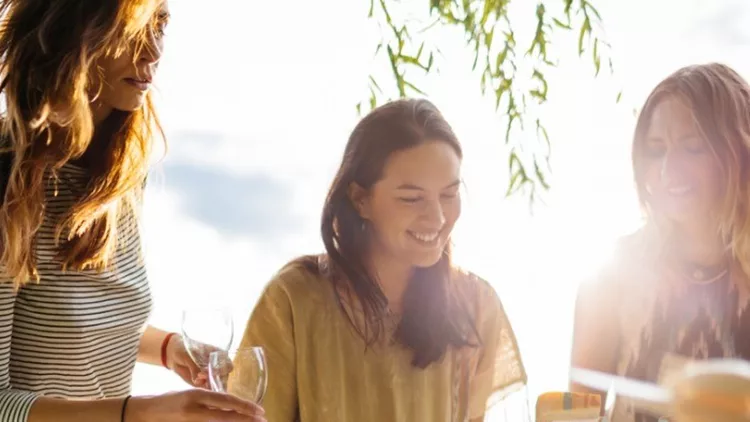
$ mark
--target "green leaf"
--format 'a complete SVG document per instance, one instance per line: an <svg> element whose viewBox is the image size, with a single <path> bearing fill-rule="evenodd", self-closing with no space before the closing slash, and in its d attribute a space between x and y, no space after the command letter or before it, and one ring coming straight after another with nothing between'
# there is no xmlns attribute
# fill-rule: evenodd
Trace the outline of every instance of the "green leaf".
<svg viewBox="0 0 750 422"><path fill-rule="evenodd" d="M600 71L601 65L601 61L598 52L598 47L599 39L595 37L593 47L593 54L592 52L595 69L595 76L598 76Z"/></svg>
<svg viewBox="0 0 750 422"><path fill-rule="evenodd" d="M509 154L508 161L508 168L512 175L508 188L508 193L516 189L518 185L522 184L524 179L525 175L523 171L523 165L515 151L511 150Z"/></svg>
<svg viewBox="0 0 750 422"><path fill-rule="evenodd" d="M601 21L601 16L597 9L590 3L587 0L584 4L584 6L588 12L592 13L596 18L597 20Z"/></svg>
<svg viewBox="0 0 750 422"><path fill-rule="evenodd" d="M507 194L522 192L532 203L540 198L540 192L549 189L550 159L551 150L550 139L542 120L531 114L534 109L526 106L547 101L550 88L545 77L547 69L557 66L559 48L554 37L556 29L573 30L572 15L573 10L581 17L577 43L580 58L589 46L596 76L600 74L604 59L613 73L612 57L607 54L612 48L599 32L601 18L597 9L590 3L604 0L563 0L562 13L557 8L555 17L545 8L553 6L553 1L537 0L535 9L536 27L517 34L514 30L517 18L508 15L508 6L511 0L429 0L429 20L415 23L404 0L370 0L369 16L377 20L380 27L385 26L382 40L375 49L376 60L383 61L387 58L393 78L388 87L378 85L384 80L369 74L370 104L371 109L385 101L409 95L426 95L410 76L414 66L428 73L439 74L438 59L446 59L437 45L428 44L427 31L439 24L444 29L457 31L474 55L465 64L480 72L477 81L482 94L495 95L495 110L505 124L504 143L510 146L508 169L510 177ZM531 142L510 139L529 122L535 122L537 135ZM525 52L533 62L527 71L525 58L522 67L517 59ZM524 40L531 39L527 49L519 49L515 35ZM356 104L358 113L365 112L367 101ZM534 81L530 87L519 88L529 77ZM623 96L620 91L615 102L620 102ZM494 39L494 33L498 33L499 41Z"/></svg>
<svg viewBox="0 0 750 422"><path fill-rule="evenodd" d="M539 166L537 161L534 161L533 165L534 167L535 174L537 179L545 190L548 190L550 186L549 185L546 180L546 177Z"/></svg>
<svg viewBox="0 0 750 422"><path fill-rule="evenodd" d="M475 51L473 62L471 67L472 71L476 70L476 69L478 62L480 51L479 46L479 42L477 39L475 42L474 52Z"/></svg>
<svg viewBox="0 0 750 422"><path fill-rule="evenodd" d="M589 33L591 29L590 22L588 17L586 17L581 27L581 28L578 40L578 44L579 56L583 55L584 49L583 45L584 43L584 39L588 32Z"/></svg>
<svg viewBox="0 0 750 422"><path fill-rule="evenodd" d="M541 121L538 117L536 120L536 126L537 136L544 140L545 144L545 148L549 151L551 147L550 140L546 128L542 125Z"/></svg>
<svg viewBox="0 0 750 422"><path fill-rule="evenodd" d="M509 159L509 166L512 176L508 188L506 192L506 196L509 196L515 193L526 184L530 182L525 170L524 166L516 152L512 149Z"/></svg>
<svg viewBox="0 0 750 422"><path fill-rule="evenodd" d="M489 50L491 49L494 37L494 26L490 31L486 33L485 38L485 47Z"/></svg>
<svg viewBox="0 0 750 422"><path fill-rule="evenodd" d="M505 196L508 197L514 194L523 183L522 177L520 171L515 171L517 172L513 172L506 191Z"/></svg>
<svg viewBox="0 0 750 422"><path fill-rule="evenodd" d="M404 80L404 82L405 86L411 89L417 93L421 95L426 95L426 93L411 83L411 82Z"/></svg>
<svg viewBox="0 0 750 422"><path fill-rule="evenodd" d="M410 64L418 67L424 70L427 70L426 66L423 65L416 57L405 55L401 55L396 58L398 59L402 62Z"/></svg>
<svg viewBox="0 0 750 422"><path fill-rule="evenodd" d="M539 104L543 103L547 100L548 88L548 84L544 76L538 69L534 69L532 76L532 79L538 81L540 85L538 88L534 88L529 90L528 92L531 97L537 99ZM526 107L525 98L524 96L524 108Z"/></svg>
<svg viewBox="0 0 750 422"><path fill-rule="evenodd" d="M375 79L371 74L369 77L370 84L376 88L379 93L384 93Z"/></svg>
<svg viewBox="0 0 750 422"><path fill-rule="evenodd" d="M621 91L619 92L618 93L616 99L616 103L620 103L620 102L622 98L623 92Z"/></svg>
<svg viewBox="0 0 750 422"><path fill-rule="evenodd" d="M393 51L390 45L387 45L387 50L390 61L392 71L395 79L399 94L399 97L402 98L406 97L404 80L403 75L399 72L398 63L398 57Z"/></svg>
<svg viewBox="0 0 750 422"><path fill-rule="evenodd" d="M511 84L509 79L503 78L498 86L495 91L496 99L496 103L495 107L497 111L500 106L503 96L510 93Z"/></svg>
<svg viewBox="0 0 750 422"><path fill-rule="evenodd" d="M484 3L484 8L482 14L479 24L480 27L484 27L486 25L492 11L493 2L491 1L485 0Z"/></svg>
<svg viewBox="0 0 750 422"><path fill-rule="evenodd" d="M553 23L557 26L563 29L568 30L572 30L572 28L570 24L568 23L564 23L558 19L557 18L553 18Z"/></svg>
<svg viewBox="0 0 750 422"><path fill-rule="evenodd" d="M564 4L565 4L564 8L564 12L570 19L570 10L572 6L573 0L564 0Z"/></svg>
<svg viewBox="0 0 750 422"><path fill-rule="evenodd" d="M507 57L509 50L509 49L506 43L506 47L499 53L498 54L496 58L496 71L499 73Z"/></svg>

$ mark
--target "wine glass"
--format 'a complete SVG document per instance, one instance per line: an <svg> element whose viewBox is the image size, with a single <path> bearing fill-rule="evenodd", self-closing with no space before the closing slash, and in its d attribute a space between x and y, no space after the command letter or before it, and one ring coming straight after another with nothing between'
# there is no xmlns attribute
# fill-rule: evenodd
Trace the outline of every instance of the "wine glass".
<svg viewBox="0 0 750 422"><path fill-rule="evenodd" d="M246 400L261 404L266 391L268 374L264 352L261 347L248 347L229 352L223 351L215 351L210 354L208 367L209 381L212 390L231 394Z"/></svg>
<svg viewBox="0 0 750 422"><path fill-rule="evenodd" d="M217 350L229 350L234 334L234 326L231 312L224 308L193 308L182 311L181 329L183 340L187 351L191 358L200 368L205 370L208 366L208 361L210 353Z"/></svg>
<svg viewBox="0 0 750 422"><path fill-rule="evenodd" d="M528 389L525 385L517 390L510 393L487 410L485 420L489 421L506 422L532 422L532 412L530 408Z"/></svg>

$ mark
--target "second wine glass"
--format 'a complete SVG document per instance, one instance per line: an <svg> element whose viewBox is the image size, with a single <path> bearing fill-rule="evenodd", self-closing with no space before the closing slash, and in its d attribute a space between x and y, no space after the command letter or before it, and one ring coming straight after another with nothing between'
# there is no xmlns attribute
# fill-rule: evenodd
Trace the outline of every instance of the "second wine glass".
<svg viewBox="0 0 750 422"><path fill-rule="evenodd" d="M230 352L218 351L210 353L208 370L210 386L213 391L228 393L261 405L267 388L268 372L264 352L261 347L249 347Z"/></svg>
<svg viewBox="0 0 750 422"><path fill-rule="evenodd" d="M210 353L218 350L228 351L231 346L234 334L234 326L231 312L224 308L197 308L183 310L181 325L182 335L186 350L195 363L202 369L207 370L208 362Z"/></svg>

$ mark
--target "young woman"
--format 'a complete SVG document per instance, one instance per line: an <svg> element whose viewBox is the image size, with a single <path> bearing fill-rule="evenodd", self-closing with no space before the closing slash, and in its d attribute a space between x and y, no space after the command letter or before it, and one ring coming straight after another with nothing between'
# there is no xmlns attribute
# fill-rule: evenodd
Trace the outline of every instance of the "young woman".
<svg viewBox="0 0 750 422"><path fill-rule="evenodd" d="M488 283L451 265L450 236L462 208L459 193L462 150L454 133L435 106L425 100L398 100L378 108L361 120L352 133L345 150L343 160L325 202L322 220L322 236L327 253L321 256L301 258L285 266L268 285L251 316L240 347L262 346L267 354L269 379L264 405L269 419L275 422L382 421L482 421L488 407L509 392L525 385L526 377L513 332L497 296ZM235 377L229 383L251 382Z"/></svg>
<svg viewBox="0 0 750 422"><path fill-rule="evenodd" d="M166 1L154 0L1 0L0 13L3 17L0 33L0 86L7 105L2 124L2 204L0 215L0 420L10 422L97 422L204 421L262 421L261 408L231 396L196 390L153 397L135 397L128 401L135 361L167 365L190 383L198 373L178 337L146 326L152 302L143 263L136 217L152 146L160 130L148 91L160 57L169 14Z"/></svg>
<svg viewBox="0 0 750 422"><path fill-rule="evenodd" d="M672 371L689 360L726 357L750 359L750 320L748 287L750 262L750 85L731 69L719 63L682 68L660 83L647 99L637 123L633 148L633 164L637 189L648 220L643 229L622 241L614 265L603 273L599 282L583 286L577 303L572 365L654 382L662 380ZM624 421L656 422L657 418L634 412L625 405Z"/></svg>

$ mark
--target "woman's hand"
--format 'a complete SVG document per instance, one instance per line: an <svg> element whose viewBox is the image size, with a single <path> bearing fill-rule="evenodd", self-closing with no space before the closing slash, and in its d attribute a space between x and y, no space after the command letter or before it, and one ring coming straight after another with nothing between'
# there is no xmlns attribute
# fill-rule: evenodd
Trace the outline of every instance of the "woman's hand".
<svg viewBox="0 0 750 422"><path fill-rule="evenodd" d="M203 390L196 389L157 396L147 397L134 397L128 402L124 418L124 422L160 422L164 421L177 422L204 422L208 421L225 422L266 422L263 409L258 405L231 395Z"/></svg>
<svg viewBox="0 0 750 422"><path fill-rule="evenodd" d="M198 366L192 359L185 348L184 342L181 336L178 334L171 337L167 346L166 354L166 358L167 367L174 372L190 385L197 388L209 389L208 380L208 376L203 369ZM204 345L205 351L202 347L202 352L205 352L207 356L212 351L216 351L220 349Z"/></svg>

